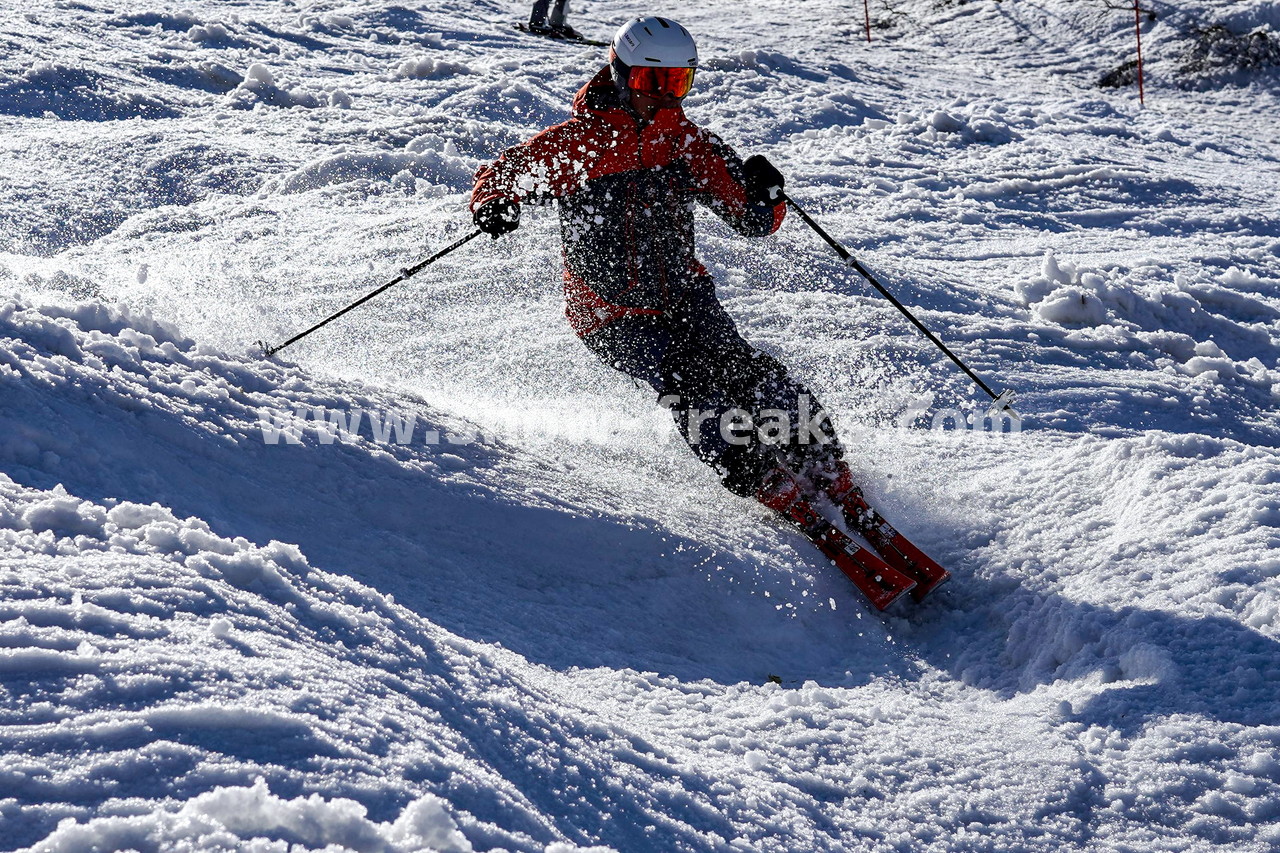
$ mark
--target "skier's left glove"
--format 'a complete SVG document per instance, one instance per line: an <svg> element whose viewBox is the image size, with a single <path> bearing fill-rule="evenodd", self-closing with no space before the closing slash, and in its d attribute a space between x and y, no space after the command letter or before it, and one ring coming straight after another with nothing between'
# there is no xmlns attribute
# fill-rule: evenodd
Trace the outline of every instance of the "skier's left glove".
<svg viewBox="0 0 1280 853"><path fill-rule="evenodd" d="M495 239L518 228L520 220L520 208L518 204L506 198L495 198L486 202L476 209L473 215L473 220L479 229Z"/></svg>
<svg viewBox="0 0 1280 853"><path fill-rule="evenodd" d="M775 205L783 201L784 176L762 155L757 154L750 157L743 164L746 196L749 203Z"/></svg>

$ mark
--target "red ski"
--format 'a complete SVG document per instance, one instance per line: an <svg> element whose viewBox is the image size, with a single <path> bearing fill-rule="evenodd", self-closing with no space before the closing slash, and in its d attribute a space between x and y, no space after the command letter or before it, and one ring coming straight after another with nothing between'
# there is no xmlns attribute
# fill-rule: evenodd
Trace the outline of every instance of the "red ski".
<svg viewBox="0 0 1280 853"><path fill-rule="evenodd" d="M917 581L897 569L868 549L864 548L824 518L803 495L800 485L789 472L779 469L771 474L756 496L759 501L782 515L801 530L819 550L849 578L878 610L883 611L902 595L916 587Z"/></svg>
<svg viewBox="0 0 1280 853"><path fill-rule="evenodd" d="M805 531L811 540L860 590L878 610L883 611L902 595L917 588L917 581L900 571L868 549L862 547L837 528L823 520L825 526L816 533Z"/></svg>
<svg viewBox="0 0 1280 853"><path fill-rule="evenodd" d="M837 489L828 490L837 492L832 497L840 508L849 527L865 538L880 554L887 564L915 580L916 584L911 595L918 602L951 578L950 573L911 542L891 525L867 503L860 489L852 486L841 498Z"/></svg>

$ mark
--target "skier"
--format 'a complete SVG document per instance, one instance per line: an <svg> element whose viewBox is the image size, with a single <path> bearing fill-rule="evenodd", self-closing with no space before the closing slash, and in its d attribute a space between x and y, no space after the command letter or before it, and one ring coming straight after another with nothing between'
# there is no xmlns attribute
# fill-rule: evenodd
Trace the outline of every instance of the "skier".
<svg viewBox="0 0 1280 853"><path fill-rule="evenodd" d="M576 39L581 37L580 33L566 23L566 19L568 0L535 0L528 25L528 30L533 33L541 35L550 35L562 38Z"/></svg>
<svg viewBox="0 0 1280 853"><path fill-rule="evenodd" d="M791 378L781 362L746 343L717 299L713 279L694 256L694 201L707 207L745 237L764 237L776 231L784 219L783 176L762 154L743 160L721 139L695 125L681 109L698 67L696 44L686 29L673 20L649 15L623 24L611 43L608 64L576 94L570 120L548 128L478 171L470 205L477 228L496 238L519 227L522 202L558 199L564 255L567 320L586 346L605 363L652 387L695 454L719 473L726 488L778 510L812 537L834 535L811 503L821 495L843 508L853 523L864 506L828 417L806 387ZM913 585L905 576L895 596Z"/></svg>

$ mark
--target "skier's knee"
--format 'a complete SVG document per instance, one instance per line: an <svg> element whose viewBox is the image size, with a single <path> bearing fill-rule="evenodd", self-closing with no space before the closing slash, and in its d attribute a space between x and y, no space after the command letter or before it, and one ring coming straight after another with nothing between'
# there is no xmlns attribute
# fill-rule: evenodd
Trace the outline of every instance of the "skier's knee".
<svg viewBox="0 0 1280 853"><path fill-rule="evenodd" d="M731 492L746 497L754 497L758 491L768 470L774 466L774 462L754 449L735 447L721 457L714 466L721 475L721 483Z"/></svg>

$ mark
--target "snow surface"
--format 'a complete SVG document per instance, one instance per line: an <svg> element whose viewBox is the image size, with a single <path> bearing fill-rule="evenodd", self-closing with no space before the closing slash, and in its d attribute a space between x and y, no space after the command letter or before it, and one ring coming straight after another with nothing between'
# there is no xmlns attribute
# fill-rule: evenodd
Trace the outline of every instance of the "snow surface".
<svg viewBox="0 0 1280 853"><path fill-rule="evenodd" d="M779 355L823 394L873 500L956 577L925 604L877 614L797 536L727 491L680 446L648 395L590 358L561 318L556 217L537 208L502 242L478 241L268 361L253 342L280 342L468 231L465 202L474 168L554 120L603 59L600 50L513 32L526 3L194 2L172 5L72 0L5 8L0 104L0 847L45 850L667 851L672 850L1280 850L1280 146L1276 139L1279 2L1159 2L1143 27L1147 108L1131 86L1099 87L1132 59L1133 15L1101 0L898 0L872 3L874 42L865 44L860 4L673 2L661 9L698 34L704 61L687 111L744 153L767 152L789 177L790 192L991 383L1021 391L1021 433L936 429L979 407L969 383L793 217L775 238L751 242L706 219L698 247L746 336ZM639 7L607 0L577 4L574 26L603 38Z"/></svg>

